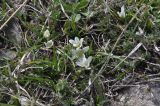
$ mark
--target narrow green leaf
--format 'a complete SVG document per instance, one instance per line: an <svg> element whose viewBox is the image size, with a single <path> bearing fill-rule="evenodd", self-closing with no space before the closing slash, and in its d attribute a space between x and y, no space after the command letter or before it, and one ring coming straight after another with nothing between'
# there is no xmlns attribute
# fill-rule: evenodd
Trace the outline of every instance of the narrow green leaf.
<svg viewBox="0 0 160 106"><path fill-rule="evenodd" d="M17 105L12 105L8 104L0 103L0 106L15 106Z"/></svg>
<svg viewBox="0 0 160 106"><path fill-rule="evenodd" d="M76 7L76 10L80 10L85 8L85 6L86 8L89 2L89 0L81 0Z"/></svg>

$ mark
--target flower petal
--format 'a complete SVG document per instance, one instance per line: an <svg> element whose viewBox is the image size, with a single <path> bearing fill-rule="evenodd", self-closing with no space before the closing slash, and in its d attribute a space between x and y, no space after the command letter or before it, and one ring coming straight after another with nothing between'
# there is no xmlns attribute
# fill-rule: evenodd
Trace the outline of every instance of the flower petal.
<svg viewBox="0 0 160 106"><path fill-rule="evenodd" d="M79 42L79 38L77 37L75 37L75 42Z"/></svg>
<svg viewBox="0 0 160 106"><path fill-rule="evenodd" d="M73 40L69 40L69 43L74 44L76 42Z"/></svg>
<svg viewBox="0 0 160 106"><path fill-rule="evenodd" d="M91 69L89 67L92 60L92 56L88 57L88 58L85 63L86 63L85 66L86 69Z"/></svg>
<svg viewBox="0 0 160 106"><path fill-rule="evenodd" d="M83 67L84 67L84 64L86 60L85 55L83 53L82 57L80 57L76 63L78 66Z"/></svg>
<svg viewBox="0 0 160 106"><path fill-rule="evenodd" d="M121 11L116 13L120 16L119 17L125 18L124 17L126 16L125 11L125 9L124 4L121 8Z"/></svg>
<svg viewBox="0 0 160 106"><path fill-rule="evenodd" d="M53 45L53 41L51 40L47 41L49 42L45 42L45 45L47 49L51 48Z"/></svg>
<svg viewBox="0 0 160 106"><path fill-rule="evenodd" d="M89 56L87 60L88 60L88 62L89 64L92 60L92 56Z"/></svg>
<svg viewBox="0 0 160 106"><path fill-rule="evenodd" d="M124 17L125 17L125 9L124 4L121 8L121 16Z"/></svg>
<svg viewBox="0 0 160 106"><path fill-rule="evenodd" d="M48 29L44 32L43 36L46 38L50 37L50 33Z"/></svg>
<svg viewBox="0 0 160 106"><path fill-rule="evenodd" d="M84 53L88 51L89 50L89 46L87 46L82 49Z"/></svg>
<svg viewBox="0 0 160 106"><path fill-rule="evenodd" d="M84 38L81 38L80 41L80 47L82 47L82 45Z"/></svg>
<svg viewBox="0 0 160 106"><path fill-rule="evenodd" d="M83 67L82 66L82 65L81 61L78 61L76 62L77 66Z"/></svg>
<svg viewBox="0 0 160 106"><path fill-rule="evenodd" d="M138 28L140 33L143 34L144 32L140 27Z"/></svg>

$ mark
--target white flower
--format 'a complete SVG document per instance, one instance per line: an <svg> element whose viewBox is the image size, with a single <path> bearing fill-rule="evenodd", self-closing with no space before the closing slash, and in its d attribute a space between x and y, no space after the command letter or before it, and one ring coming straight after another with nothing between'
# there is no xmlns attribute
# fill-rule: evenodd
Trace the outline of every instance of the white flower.
<svg viewBox="0 0 160 106"><path fill-rule="evenodd" d="M50 37L50 33L48 29L44 32L43 36L46 38L49 38Z"/></svg>
<svg viewBox="0 0 160 106"><path fill-rule="evenodd" d="M83 67L87 69L91 69L90 66L90 64L92 60L92 56L91 56L87 58L86 58L84 54L76 63L78 66Z"/></svg>
<svg viewBox="0 0 160 106"><path fill-rule="evenodd" d="M72 39L68 41L75 47L78 48L82 47L83 39L84 38L78 39L80 38L76 37L75 38L73 41Z"/></svg>
<svg viewBox="0 0 160 106"><path fill-rule="evenodd" d="M22 106L30 106L29 103L30 105L30 100L26 97L24 96L20 96L19 101L21 105Z"/></svg>
<svg viewBox="0 0 160 106"><path fill-rule="evenodd" d="M51 48L53 46L53 42L54 41L50 40L46 42L45 41L45 45L47 49Z"/></svg>
<svg viewBox="0 0 160 106"><path fill-rule="evenodd" d="M124 4L121 8L121 12L117 12L117 13L119 16L119 17L123 18L127 15L125 13L125 9Z"/></svg>
<svg viewBox="0 0 160 106"><path fill-rule="evenodd" d="M79 48L75 49L72 49L72 59L78 58L83 56L83 54L87 52L89 50L89 46L87 46L81 49Z"/></svg>
<svg viewBox="0 0 160 106"><path fill-rule="evenodd" d="M144 34L144 32L139 26L138 28L138 32L137 30L136 35L139 35L140 36Z"/></svg>

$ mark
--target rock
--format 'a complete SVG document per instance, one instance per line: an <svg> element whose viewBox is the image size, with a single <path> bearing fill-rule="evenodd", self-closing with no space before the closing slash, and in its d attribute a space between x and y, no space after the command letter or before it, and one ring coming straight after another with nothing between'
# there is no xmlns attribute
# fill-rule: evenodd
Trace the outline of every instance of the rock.
<svg viewBox="0 0 160 106"><path fill-rule="evenodd" d="M20 24L19 24L17 19L16 18L12 18L3 29L5 36L6 37L7 37L9 41L13 43L15 46L19 46L20 48L22 41L22 32Z"/></svg>
<svg viewBox="0 0 160 106"><path fill-rule="evenodd" d="M17 52L12 50L11 50L4 49L0 50L0 57L1 59L4 58L2 59L13 60L15 57L16 59L17 53Z"/></svg>
<svg viewBox="0 0 160 106"><path fill-rule="evenodd" d="M128 88L119 93L119 95L115 98L116 99L112 101L112 105L110 106L160 106L160 84L154 83L148 83L150 84L145 84L139 85L139 87L137 86Z"/></svg>

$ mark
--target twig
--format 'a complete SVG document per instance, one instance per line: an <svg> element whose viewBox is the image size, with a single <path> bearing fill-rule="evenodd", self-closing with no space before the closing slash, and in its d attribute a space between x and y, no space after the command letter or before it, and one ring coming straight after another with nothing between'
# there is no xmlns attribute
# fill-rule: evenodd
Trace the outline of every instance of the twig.
<svg viewBox="0 0 160 106"><path fill-rule="evenodd" d="M65 11L63 6L61 2L60 7L61 5L61 9L65 16L69 19L69 17Z"/></svg>
<svg viewBox="0 0 160 106"><path fill-rule="evenodd" d="M136 82L135 84L141 84L151 82L160 82L160 78L152 78L154 79L150 79L145 81Z"/></svg>
<svg viewBox="0 0 160 106"><path fill-rule="evenodd" d="M127 55L129 56L127 56L116 66L115 67L112 71L112 72L116 69L129 57L134 53L141 47L142 43L140 43Z"/></svg>

